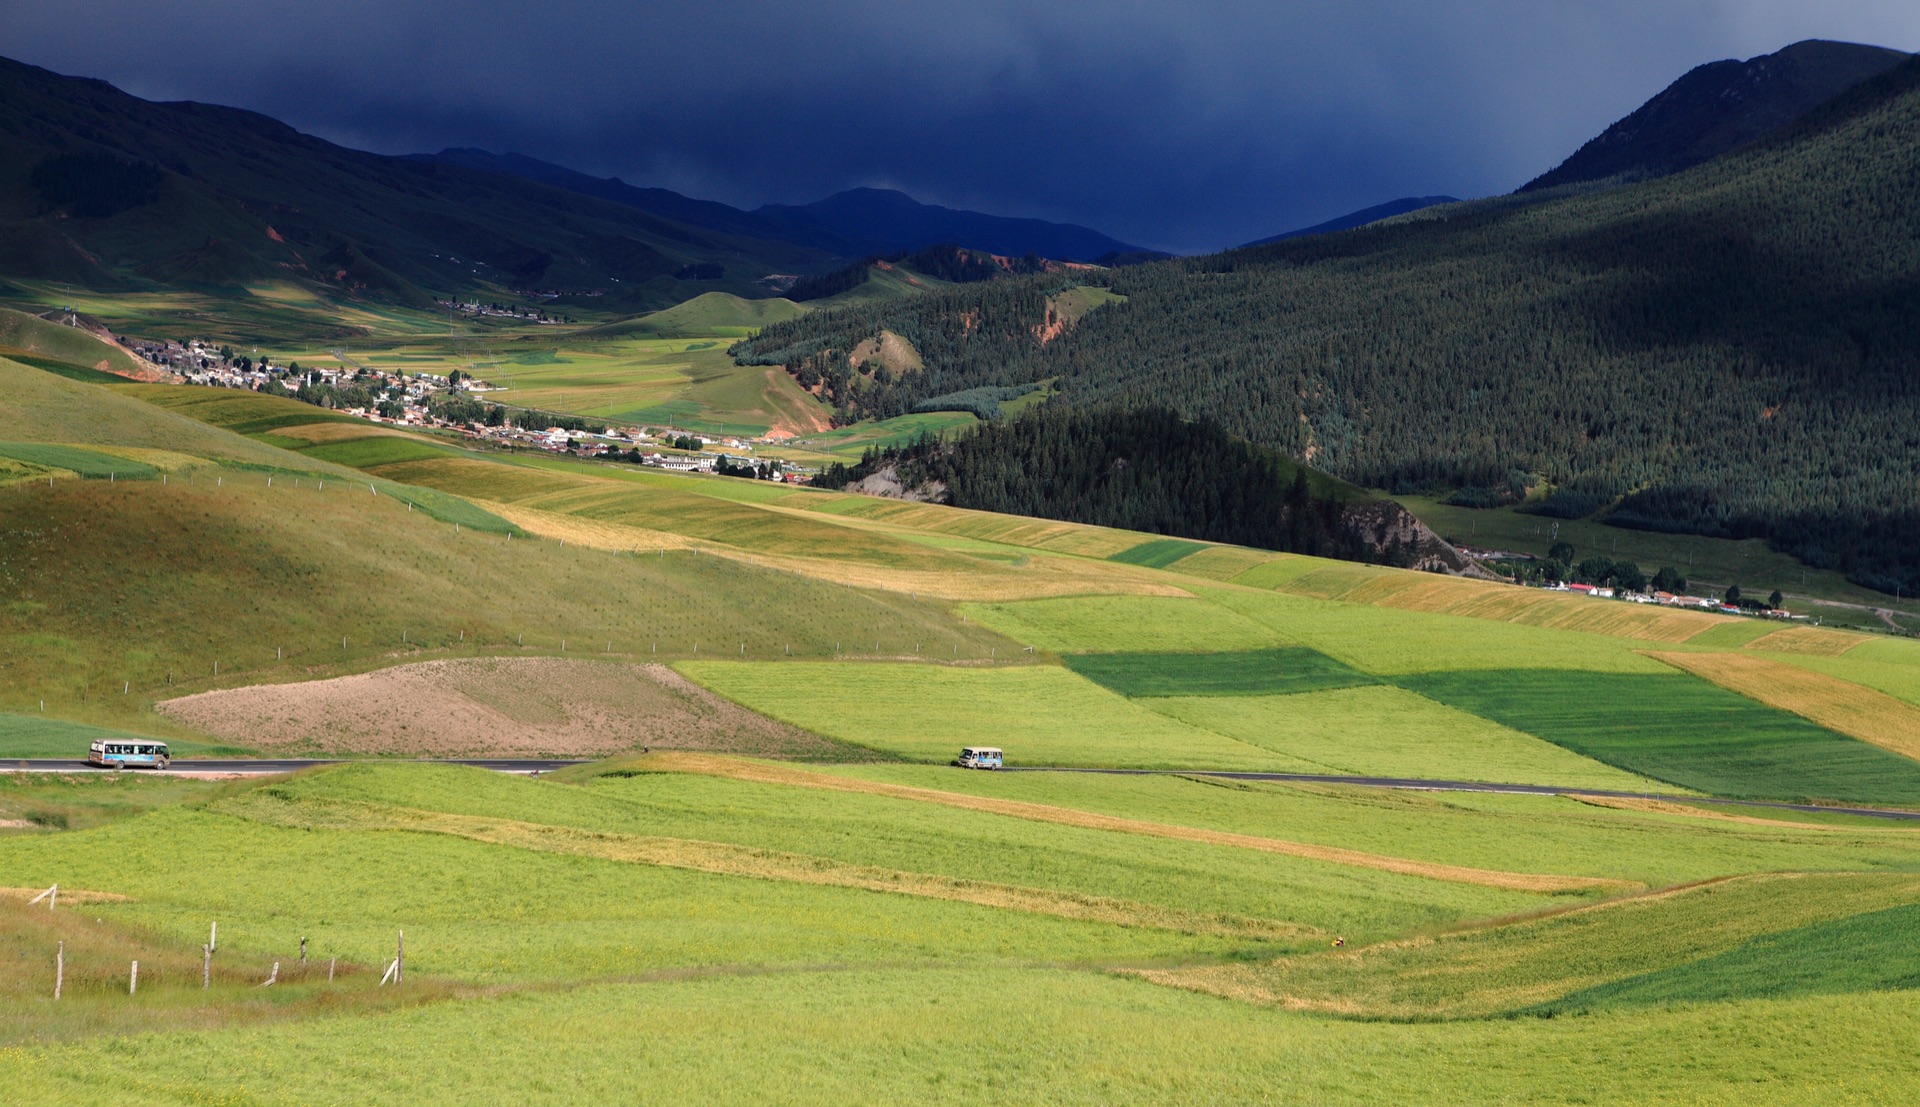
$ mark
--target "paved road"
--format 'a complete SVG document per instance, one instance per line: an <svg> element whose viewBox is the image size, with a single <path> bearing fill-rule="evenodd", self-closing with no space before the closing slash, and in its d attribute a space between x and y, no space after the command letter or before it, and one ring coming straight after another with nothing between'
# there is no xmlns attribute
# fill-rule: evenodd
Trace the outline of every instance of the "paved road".
<svg viewBox="0 0 1920 1107"><path fill-rule="evenodd" d="M1619 791L1540 785L1406 778L1208 770L1149 770L1024 766L1007 768L1008 772L1061 772L1112 775L1173 775L1290 783L1316 783L1392 789L1642 799L1650 794L1642 791ZM228 773L244 775L268 775L349 762L319 759L227 759L221 760L175 759L168 771L184 773ZM1827 806L1654 793L1650 795L1683 803L1754 807L1814 813L1840 814L1903 821L1920 821L1920 811ZM543 773L586 762L576 760L479 758L471 759L421 760L400 763L463 765L519 774ZM0 759L0 771L55 772L111 772L80 760Z"/></svg>
<svg viewBox="0 0 1920 1107"><path fill-rule="evenodd" d="M1256 781L1338 784L1364 787L1436 791L1484 792L1550 796L1554 795L1641 799L1650 796L1682 803L1756 807L1814 813L1840 814L1908 821L1920 821L1920 811L1843 807L1628 791L1617 791L1538 785L1403 778L1201 770L1151 770L1076 768L1010 767L1005 771L1090 773L1118 775L1181 775Z"/></svg>
<svg viewBox="0 0 1920 1107"><path fill-rule="evenodd" d="M337 760L271 759L181 759L172 760L169 772L188 773L227 773L247 775L266 775L291 772L318 766L345 763ZM528 774L546 772L582 763L575 760L479 758L410 762L415 763L463 765L510 773ZM90 765L82 760L22 759L0 759L0 771L100 773L116 771Z"/></svg>

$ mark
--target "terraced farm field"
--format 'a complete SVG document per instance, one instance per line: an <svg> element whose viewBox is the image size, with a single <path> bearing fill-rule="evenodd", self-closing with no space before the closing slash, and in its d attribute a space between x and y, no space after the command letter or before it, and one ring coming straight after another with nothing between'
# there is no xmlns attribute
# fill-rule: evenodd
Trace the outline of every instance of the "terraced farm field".
<svg viewBox="0 0 1920 1107"><path fill-rule="evenodd" d="M1904 641L1628 605L1049 521L465 448L238 391L94 383L20 362L0 362L0 410L36 478L0 484L0 760L78 755L91 737L160 736L181 755L300 750L345 754L352 763L232 782L153 773L0 775L0 1082L21 1102L751 1102L840 1103L1902 1102L1920 1090L1909 1041L1920 998L1911 934L1920 905L1920 822L1724 801L1810 801L1919 809L1920 652ZM531 777L412 760L476 752L561 753L606 759ZM1418 789L1224 777L1231 771L1414 778ZM147 466L148 480L43 479L60 461ZM586 364L563 343L521 367L529 391ZM1014 773L950 768L964 744L1003 747ZM1446 782L1539 785L1540 795L1441 789Z"/></svg>

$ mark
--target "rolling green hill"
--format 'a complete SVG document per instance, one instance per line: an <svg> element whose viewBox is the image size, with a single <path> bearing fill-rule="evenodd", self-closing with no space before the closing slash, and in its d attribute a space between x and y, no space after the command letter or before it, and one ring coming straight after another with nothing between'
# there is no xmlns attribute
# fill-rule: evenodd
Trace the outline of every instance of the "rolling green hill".
<svg viewBox="0 0 1920 1107"><path fill-rule="evenodd" d="M885 417L939 392L1054 379L1070 404L1165 402L1359 484L1399 491L1501 490L1516 482L1560 491L1547 510L1580 516L1608 506L1617 525L1770 541L1807 561L1891 592L1920 585L1920 521L1911 492L1920 474L1920 368L1911 321L1920 309L1920 210L1911 187L1920 140L1920 62L1909 62L1842 95L1766 141L1668 178L1586 195L1423 212L1385 225L1205 258L1119 270L1097 280L1128 297L1056 332L1047 298L1063 277L986 285L775 324L737 351L741 359L805 371L883 328L907 337L925 358L928 371L851 395L854 412Z"/></svg>
<svg viewBox="0 0 1920 1107"><path fill-rule="evenodd" d="M750 300L725 292L707 292L662 310L581 330L569 337L581 341L628 337L747 337L770 323L787 321L804 315L810 309L782 298Z"/></svg>
<svg viewBox="0 0 1920 1107"><path fill-rule="evenodd" d="M123 349L99 339L89 332L11 309L0 308L0 351L32 355L79 369L137 378L145 371L143 365Z"/></svg>

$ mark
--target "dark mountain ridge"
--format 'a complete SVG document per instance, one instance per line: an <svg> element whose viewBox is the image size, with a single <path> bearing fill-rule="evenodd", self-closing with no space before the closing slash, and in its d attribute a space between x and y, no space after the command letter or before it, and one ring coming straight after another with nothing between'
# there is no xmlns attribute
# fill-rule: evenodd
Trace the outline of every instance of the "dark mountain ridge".
<svg viewBox="0 0 1920 1107"><path fill-rule="evenodd" d="M1094 262L1105 256L1136 254L1146 251L1085 227L1025 218L1004 217L922 203L903 193L888 189L856 188L804 205L765 205L754 212L798 234L817 233L822 229L865 244L862 254L885 254L947 243L1012 257L1031 255L1063 261Z"/></svg>
<svg viewBox="0 0 1920 1107"><path fill-rule="evenodd" d="M0 58L0 276L112 289L155 283L232 287L267 280L298 280L341 293L423 304L434 295L504 288L559 290L643 306L665 306L691 295L683 271L718 278L705 286L752 295L763 275L827 267L828 253L783 241L697 227L624 205L521 178L346 149L255 113L210 104L146 102L109 86Z"/></svg>
<svg viewBox="0 0 1920 1107"><path fill-rule="evenodd" d="M901 192L878 189L852 189L806 205L765 205L750 212L713 201L697 200L667 189L634 187L617 178L599 178L516 153L496 154L474 149L446 149L437 154L410 155L413 159L513 175L624 204L690 225L729 234L782 240L847 258L910 252L932 245L955 243L967 248L1014 257L1032 255L1063 260L1093 262L1109 256L1169 256L1129 245L1083 226L1000 216L921 203Z"/></svg>
<svg viewBox="0 0 1920 1107"><path fill-rule="evenodd" d="M1557 167L1521 187L1522 193L1585 181L1653 179L1689 168L1769 135L1836 96L1907 61L1912 55L1882 47L1809 39L1746 61L1726 60L1699 65L1579 149Z"/></svg>
<svg viewBox="0 0 1920 1107"><path fill-rule="evenodd" d="M499 154L471 148L449 148L434 154L407 155L411 159L521 177L629 206L658 216L719 233L786 241L844 258L861 254L864 242L848 238L821 227L798 226L771 219L716 201L696 199L668 189L630 185L619 178L597 178L559 165L512 152Z"/></svg>
<svg viewBox="0 0 1920 1107"><path fill-rule="evenodd" d="M1248 247L1265 245L1290 239L1351 229L1389 218L1440 205L1460 202L1458 197L1442 196L1406 197L1375 205L1310 226L1255 240L1244 245Z"/></svg>

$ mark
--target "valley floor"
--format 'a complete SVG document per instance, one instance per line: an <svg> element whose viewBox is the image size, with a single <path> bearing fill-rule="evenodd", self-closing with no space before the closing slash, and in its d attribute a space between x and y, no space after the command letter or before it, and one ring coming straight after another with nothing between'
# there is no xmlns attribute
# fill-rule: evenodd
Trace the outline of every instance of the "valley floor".
<svg viewBox="0 0 1920 1107"><path fill-rule="evenodd" d="M79 756L88 741L159 736L181 754L344 756L348 763L234 782L129 774L0 774L0 1087L30 1103L757 1103L1898 1102L1920 1093L1908 1032L1920 1004L1920 828L1836 808L1920 809L1920 647L1884 637L1597 601L1482 582L942 507L554 460L479 455L442 441L304 434L316 409L267 397L87 383L0 359L0 418L34 436L0 494L0 758ZM1612 797L1377 789L1205 776L1195 770L1416 777L1589 789ZM601 758L535 778L409 760L504 752ZM964 745L1001 746L1013 764L1160 773L967 773L948 764ZM1710 804L1712 798L1802 803L1808 810Z"/></svg>

